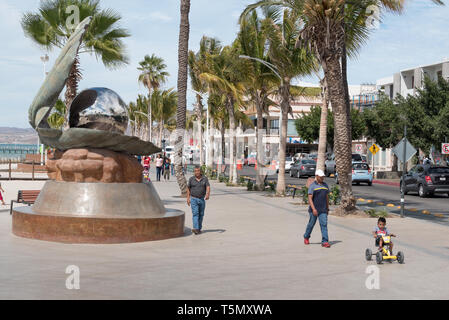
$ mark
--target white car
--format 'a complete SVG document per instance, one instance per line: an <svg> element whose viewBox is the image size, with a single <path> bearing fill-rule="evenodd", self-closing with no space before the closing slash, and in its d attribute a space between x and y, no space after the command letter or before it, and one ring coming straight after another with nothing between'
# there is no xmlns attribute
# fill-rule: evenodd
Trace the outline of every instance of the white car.
<svg viewBox="0 0 449 320"><path fill-rule="evenodd" d="M285 172L289 172L291 168L291 167L294 163L293 158L291 157L286 157L285 168ZM276 172L279 173L279 160L277 160L276 168Z"/></svg>

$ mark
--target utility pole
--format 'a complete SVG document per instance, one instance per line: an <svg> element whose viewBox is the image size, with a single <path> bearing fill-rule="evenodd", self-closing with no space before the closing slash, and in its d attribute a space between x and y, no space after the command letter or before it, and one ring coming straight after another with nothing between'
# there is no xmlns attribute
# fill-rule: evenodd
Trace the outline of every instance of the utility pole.
<svg viewBox="0 0 449 320"><path fill-rule="evenodd" d="M403 166L402 179L401 198L401 218L404 218L405 195L405 177L407 169L406 158L407 138L407 126L405 123L404 128L404 142L403 161Z"/></svg>

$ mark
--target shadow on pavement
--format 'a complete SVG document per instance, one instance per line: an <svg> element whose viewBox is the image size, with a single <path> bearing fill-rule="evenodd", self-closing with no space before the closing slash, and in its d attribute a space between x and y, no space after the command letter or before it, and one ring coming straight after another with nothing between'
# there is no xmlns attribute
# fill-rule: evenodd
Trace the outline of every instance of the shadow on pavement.
<svg viewBox="0 0 449 320"><path fill-rule="evenodd" d="M329 241L329 243L332 247L333 246L337 244L342 243L342 241L337 240L335 241ZM321 242L311 242L310 245L320 245L321 247Z"/></svg>
<svg viewBox="0 0 449 320"><path fill-rule="evenodd" d="M203 230L202 233L223 233L227 231L223 229L211 229L209 230Z"/></svg>

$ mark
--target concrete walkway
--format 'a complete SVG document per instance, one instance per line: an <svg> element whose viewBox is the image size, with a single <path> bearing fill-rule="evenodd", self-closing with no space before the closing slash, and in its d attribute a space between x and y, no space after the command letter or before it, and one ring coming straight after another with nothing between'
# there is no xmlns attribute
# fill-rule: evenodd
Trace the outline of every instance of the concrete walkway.
<svg viewBox="0 0 449 320"><path fill-rule="evenodd" d="M448 227L408 218L388 220L388 228L400 237L394 239L396 249L405 252L405 264L387 263L380 265L380 290L367 290L365 283L368 277L367 267L376 266L375 262L365 262L364 250L374 245L370 233L376 223L375 219L329 217L329 232L333 246L329 249L321 248L319 224L315 227L310 246L304 246L302 237L308 218L307 209L296 204L297 200L272 198L260 193L248 192L243 188L229 188L222 184L212 183L212 196L207 205L203 234L196 236L191 234L191 213L184 200L178 197L178 188L174 178L171 182L154 182L155 186L167 207L186 210L186 232L184 237L164 241L121 245L67 245L19 238L11 235L11 219L7 207L0 208L0 299L380 299L446 299L449 295L449 252ZM74 264L80 268L80 290L66 289L66 267ZM34 187L41 182L29 182ZM14 190L7 189L10 197Z"/></svg>

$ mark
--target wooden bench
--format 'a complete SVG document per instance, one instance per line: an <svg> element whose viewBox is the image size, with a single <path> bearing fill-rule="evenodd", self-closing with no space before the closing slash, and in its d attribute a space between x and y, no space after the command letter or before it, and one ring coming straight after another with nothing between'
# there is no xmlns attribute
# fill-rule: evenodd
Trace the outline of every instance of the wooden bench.
<svg viewBox="0 0 449 320"><path fill-rule="evenodd" d="M26 204L30 206L35 203L36 200L39 195L40 191L41 190L19 190L17 200L12 200L11 202L10 211L10 215L12 215L13 209L13 202Z"/></svg>

